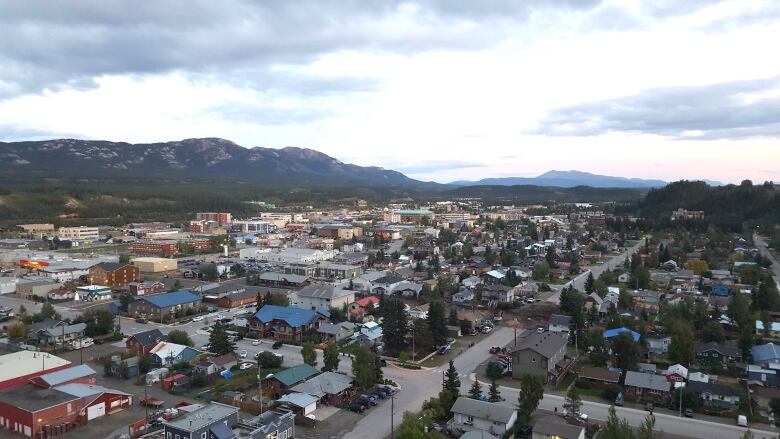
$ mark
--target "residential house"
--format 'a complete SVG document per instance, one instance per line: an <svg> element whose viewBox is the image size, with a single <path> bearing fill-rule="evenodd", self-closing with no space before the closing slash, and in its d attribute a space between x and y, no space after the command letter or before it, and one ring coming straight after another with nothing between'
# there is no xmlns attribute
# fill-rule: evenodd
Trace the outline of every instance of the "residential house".
<svg viewBox="0 0 780 439"><path fill-rule="evenodd" d="M260 334L264 337L270 337L282 340L292 340L301 339L305 335L313 335L320 326L328 321L328 313L325 311L316 311L308 309L304 309L292 306L285 307L273 305L264 305L249 321L249 330Z"/></svg>
<svg viewBox="0 0 780 439"><path fill-rule="evenodd" d="M421 291L422 291L423 285L416 282L405 281L397 284L392 290L392 294L404 297L410 299L414 299L418 298Z"/></svg>
<svg viewBox="0 0 780 439"><path fill-rule="evenodd" d="M467 397L459 397L456 401L452 408L453 417L448 426L451 430L466 432L476 430L485 432L499 436L502 436L511 430L517 419L517 412L515 408L507 405L472 399Z"/></svg>
<svg viewBox="0 0 780 439"><path fill-rule="evenodd" d="M377 278L370 283L370 293L376 295L391 294L405 279L401 276L395 273L391 273L384 276Z"/></svg>
<svg viewBox="0 0 780 439"><path fill-rule="evenodd" d="M94 284L90 285L78 286L74 293L74 300L79 301L96 301L111 300L113 291L110 287Z"/></svg>
<svg viewBox="0 0 780 439"><path fill-rule="evenodd" d="M129 336L125 343L127 351L136 351L141 356L147 357L151 350L161 342L167 340L167 337L158 328L145 331Z"/></svg>
<svg viewBox="0 0 780 439"><path fill-rule="evenodd" d="M458 293L453 294L451 299L453 303L460 304L465 304L470 303L474 299L475 295L473 291L469 289L465 289L457 292Z"/></svg>
<svg viewBox="0 0 780 439"><path fill-rule="evenodd" d="M222 308L231 309L256 303L258 293L255 291L244 291L230 294L217 298L217 305Z"/></svg>
<svg viewBox="0 0 780 439"><path fill-rule="evenodd" d="M607 314L610 302L602 298L596 293L594 292L585 297L584 302L584 307L589 313L591 309L595 309L596 315L600 318L604 318Z"/></svg>
<svg viewBox="0 0 780 439"><path fill-rule="evenodd" d="M162 341L149 351L150 363L156 367L165 366L171 366L180 363L188 363L195 359L200 353L196 350L188 346Z"/></svg>
<svg viewBox="0 0 780 439"><path fill-rule="evenodd" d="M473 289L477 287L477 285L483 284L483 281L481 277L477 276L471 276L469 277L464 279L461 283L465 288Z"/></svg>
<svg viewBox="0 0 780 439"><path fill-rule="evenodd" d="M371 321L364 324L360 327L360 333L356 337L357 342L363 345L370 346L375 346L382 343L382 338L383 334L381 326L375 322Z"/></svg>
<svg viewBox="0 0 780 439"><path fill-rule="evenodd" d="M712 383L707 383L695 381L689 381L686 388L696 393L702 401L705 406L714 407L721 409L732 410L738 410L740 399L740 394L733 388L728 386Z"/></svg>
<svg viewBox="0 0 780 439"><path fill-rule="evenodd" d="M212 402L194 411L168 421L163 421L163 434L165 438L195 439L233 439L235 435L231 429L239 423L239 408L221 403Z"/></svg>
<svg viewBox="0 0 780 439"><path fill-rule="evenodd" d="M229 370L238 364L238 357L233 353L227 353L220 356L212 357L208 360L211 362L217 367L218 371Z"/></svg>
<svg viewBox="0 0 780 439"><path fill-rule="evenodd" d="M539 418L534 422L531 439L585 439L585 428L577 425L572 425L553 417L547 417Z"/></svg>
<svg viewBox="0 0 780 439"><path fill-rule="evenodd" d="M657 365L652 363L643 363L639 362L641 363L637 363L637 368L639 372L651 374L656 374L657 370Z"/></svg>
<svg viewBox="0 0 780 439"><path fill-rule="evenodd" d="M696 381L700 382L707 383L710 381L710 376L701 372L691 372L688 376L688 382Z"/></svg>
<svg viewBox="0 0 780 439"><path fill-rule="evenodd" d="M738 347L722 345L715 342L708 342L710 343L698 344L695 348L695 353L697 361L703 364L722 364L742 361L742 352Z"/></svg>
<svg viewBox="0 0 780 439"><path fill-rule="evenodd" d="M549 318L548 325L548 331L556 333L564 333L568 334L570 332L571 322L571 316L554 314Z"/></svg>
<svg viewBox="0 0 780 439"><path fill-rule="evenodd" d="M764 322L761 320L756 320L755 325L756 332L760 335L764 337L772 338L776 339L780 337L780 322L775 322L773 321L768 324L768 330L765 326Z"/></svg>
<svg viewBox="0 0 780 439"><path fill-rule="evenodd" d="M675 364L669 366L663 375L667 378L668 381L672 381L680 383L684 383L687 379L688 375L688 369L680 364Z"/></svg>
<svg viewBox="0 0 780 439"><path fill-rule="evenodd" d="M86 327L85 323L68 324L64 322L58 322L57 324L43 329L39 329L36 334L39 343L52 344L56 344L61 345L78 339L83 337Z"/></svg>
<svg viewBox="0 0 780 439"><path fill-rule="evenodd" d="M489 303L508 303L513 302L515 298L514 289L508 286L500 284L489 284L484 286L482 293L482 301Z"/></svg>
<svg viewBox="0 0 780 439"><path fill-rule="evenodd" d="M636 332L624 327L616 328L606 330L603 334L603 338L606 340L610 340L615 337L623 333L628 333L636 343L640 340L641 335Z"/></svg>
<svg viewBox="0 0 780 439"><path fill-rule="evenodd" d="M370 296L363 298L356 301L349 306L350 318L356 321L363 321L364 317L369 311L374 310L378 307L380 301L378 297L374 296Z"/></svg>
<svg viewBox="0 0 780 439"><path fill-rule="evenodd" d="M128 313L132 316L146 315L151 320L162 322L174 318L178 315L183 315L196 312L200 309L202 301L200 296L186 290L179 290L179 291L139 298L128 304Z"/></svg>
<svg viewBox="0 0 780 439"><path fill-rule="evenodd" d="M641 311L643 310L652 314L656 314L659 310L662 293L655 291L640 291L632 293L634 310Z"/></svg>
<svg viewBox="0 0 780 439"><path fill-rule="evenodd" d="M201 374L205 376L209 376L213 375L217 373L222 369L213 362L208 360L204 360L192 367L193 374Z"/></svg>
<svg viewBox="0 0 780 439"><path fill-rule="evenodd" d="M140 279L140 271L138 267L127 263L123 263L101 262L91 267L89 271L90 280L93 285L101 285L108 286L112 288L121 288L133 282L138 282Z"/></svg>
<svg viewBox="0 0 780 439"><path fill-rule="evenodd" d="M353 378L344 374L333 372L323 372L318 375L309 378L302 382L291 387L290 391L308 394L317 397L319 401L331 405L336 405L346 400L351 396L353 385Z"/></svg>
<svg viewBox="0 0 780 439"><path fill-rule="evenodd" d="M568 340L567 335L550 332L538 333L534 332L518 340L517 346L511 351L512 359L512 373L514 378L518 378L524 374L530 374L538 377L545 383L551 382L555 383L573 364L573 359L566 356L566 347Z"/></svg>
<svg viewBox="0 0 780 439"><path fill-rule="evenodd" d="M605 368L583 367L579 374L579 379L587 380L596 385L618 385L620 378L620 371L612 371Z"/></svg>
<svg viewBox="0 0 780 439"><path fill-rule="evenodd" d="M412 306L406 311L410 318L415 319L426 319L428 315L428 311L431 304L426 303L426 304Z"/></svg>
<svg viewBox="0 0 780 439"><path fill-rule="evenodd" d="M624 382L626 391L636 394L637 396L666 397L670 393L671 384L664 376L632 371L627 371Z"/></svg>
<svg viewBox="0 0 780 439"><path fill-rule="evenodd" d="M276 401L277 403L283 407L287 408L297 415L305 417L317 409L319 398L310 394L293 392L284 395Z"/></svg>
<svg viewBox="0 0 780 439"><path fill-rule="evenodd" d="M759 386L772 387L780 387L780 374L778 374L778 368L780 368L780 363L769 363L766 368L759 365L747 365L747 374L748 384L754 384Z"/></svg>
<svg viewBox="0 0 780 439"><path fill-rule="evenodd" d="M662 355L668 352L669 345L671 342L671 336L665 335L656 335L647 337L647 348L649 353L656 355Z"/></svg>
<svg viewBox="0 0 780 439"><path fill-rule="evenodd" d="M263 391L275 396L285 393L294 386L320 373L318 370L307 364L301 364L269 375L262 379L261 384Z"/></svg>
<svg viewBox="0 0 780 439"><path fill-rule="evenodd" d="M323 342L330 343L336 343L351 337L354 333L354 324L350 322L343 322L339 323L323 323L317 328L317 332L321 337Z"/></svg>
<svg viewBox="0 0 780 439"><path fill-rule="evenodd" d="M780 346L770 342L762 345L756 345L752 347L751 354L753 361L759 364L763 364L780 363Z"/></svg>
<svg viewBox="0 0 780 439"><path fill-rule="evenodd" d="M335 308L340 309L347 306L355 301L355 292L351 290L347 290L324 284L311 284L298 291L296 295L298 299L297 304L300 308L309 309L313 310Z"/></svg>
<svg viewBox="0 0 780 439"><path fill-rule="evenodd" d="M538 293L539 289L539 285L533 281L528 281L530 282L525 282L519 287L518 292L520 296L527 297L534 297Z"/></svg>

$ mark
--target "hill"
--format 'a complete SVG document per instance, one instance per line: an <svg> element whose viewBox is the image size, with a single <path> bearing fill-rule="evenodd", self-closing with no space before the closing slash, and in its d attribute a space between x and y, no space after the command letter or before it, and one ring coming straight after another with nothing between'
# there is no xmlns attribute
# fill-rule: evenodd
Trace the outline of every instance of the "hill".
<svg viewBox="0 0 780 439"><path fill-rule="evenodd" d="M484 200L509 201L514 201L522 203L544 202L548 201L563 202L573 202L636 201L645 193L646 189L632 188L599 188L580 186L568 188L525 185L504 186L494 185L492 186L465 186L442 192L439 196L461 198L480 198Z"/></svg>
<svg viewBox="0 0 780 439"><path fill-rule="evenodd" d="M587 186L599 188L639 188L662 187L668 184L661 180L651 180L599 175L575 170L567 171L552 170L535 177L518 177L488 178L477 181L456 181L449 184L460 186L481 186L490 185L511 186L526 185L570 188L578 186Z"/></svg>

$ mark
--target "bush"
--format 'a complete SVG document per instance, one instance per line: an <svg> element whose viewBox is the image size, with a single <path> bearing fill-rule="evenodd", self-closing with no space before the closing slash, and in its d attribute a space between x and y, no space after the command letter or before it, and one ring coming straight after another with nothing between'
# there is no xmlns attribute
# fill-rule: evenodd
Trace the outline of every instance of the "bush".
<svg viewBox="0 0 780 439"><path fill-rule="evenodd" d="M585 389L590 389L594 386L593 385L589 380L578 378L575 383L575 384L578 388Z"/></svg>
<svg viewBox="0 0 780 439"><path fill-rule="evenodd" d="M601 393L601 397L606 400L611 401L615 401L619 392L620 392L618 387L613 385L614 386L609 386L603 389Z"/></svg>
<svg viewBox="0 0 780 439"><path fill-rule="evenodd" d="M278 368L282 365L283 359L273 353L268 351L264 351L257 355L257 360L260 367L266 369L271 369Z"/></svg>

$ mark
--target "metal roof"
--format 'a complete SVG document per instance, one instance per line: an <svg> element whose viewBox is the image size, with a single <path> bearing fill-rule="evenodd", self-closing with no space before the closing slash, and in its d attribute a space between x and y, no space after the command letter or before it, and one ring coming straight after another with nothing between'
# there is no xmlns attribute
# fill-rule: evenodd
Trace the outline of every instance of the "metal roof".
<svg viewBox="0 0 780 439"><path fill-rule="evenodd" d="M191 432L196 431L204 427L215 424L232 415L238 413L239 408L219 403L213 402L195 411L168 422L164 422L164 425L173 427L177 429Z"/></svg>
<svg viewBox="0 0 780 439"><path fill-rule="evenodd" d="M500 404L477 400L466 397L459 397L456 401L451 410L452 412L471 416L475 418L504 423L508 423L516 412L515 408Z"/></svg>
<svg viewBox="0 0 780 439"><path fill-rule="evenodd" d="M288 386L293 385L319 373L315 368L307 364L302 364L278 372L269 376L269 378L273 378Z"/></svg>
<svg viewBox="0 0 780 439"><path fill-rule="evenodd" d="M274 320L280 320L284 321L289 325L293 327L298 327L311 322L317 319L319 314L315 311L291 306L285 307L273 305L265 305L254 315L257 319L264 323L270 322Z"/></svg>
<svg viewBox="0 0 780 439"><path fill-rule="evenodd" d="M305 393L293 393L287 394L281 397L277 402L286 402L301 408L304 408L316 402L320 399L315 396Z"/></svg>
<svg viewBox="0 0 780 439"><path fill-rule="evenodd" d="M51 386L55 386L59 384L97 374L92 368L87 365L79 365L69 368L43 375L38 378Z"/></svg>
<svg viewBox="0 0 780 439"><path fill-rule="evenodd" d="M298 392L305 393L319 397L327 395L337 395L352 386L353 378L336 372L324 372L319 375L313 377L291 388L291 390Z"/></svg>
<svg viewBox="0 0 780 439"><path fill-rule="evenodd" d="M666 392L670 390L671 383L663 376L631 371L627 371L625 379L625 385L628 386L637 387L645 389L649 389Z"/></svg>
<svg viewBox="0 0 780 439"><path fill-rule="evenodd" d="M179 290L179 291L168 293L155 295L138 299L138 300L145 301L159 308L171 307L176 305L194 302L200 300L199 296L187 290Z"/></svg>
<svg viewBox="0 0 780 439"><path fill-rule="evenodd" d="M110 389L97 385L92 385L76 383L71 383L55 387L53 388L56 390L63 393L81 398L106 393L118 394L128 396L132 396L132 395L118 390Z"/></svg>

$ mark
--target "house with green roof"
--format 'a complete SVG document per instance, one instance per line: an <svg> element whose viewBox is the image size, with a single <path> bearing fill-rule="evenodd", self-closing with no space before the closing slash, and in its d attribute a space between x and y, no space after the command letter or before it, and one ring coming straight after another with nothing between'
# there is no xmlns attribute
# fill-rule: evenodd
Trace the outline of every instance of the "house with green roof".
<svg viewBox="0 0 780 439"><path fill-rule="evenodd" d="M272 393L276 397L281 394L286 392L290 388L320 373L317 369L307 364L301 364L267 376L261 380L261 387L264 392Z"/></svg>

